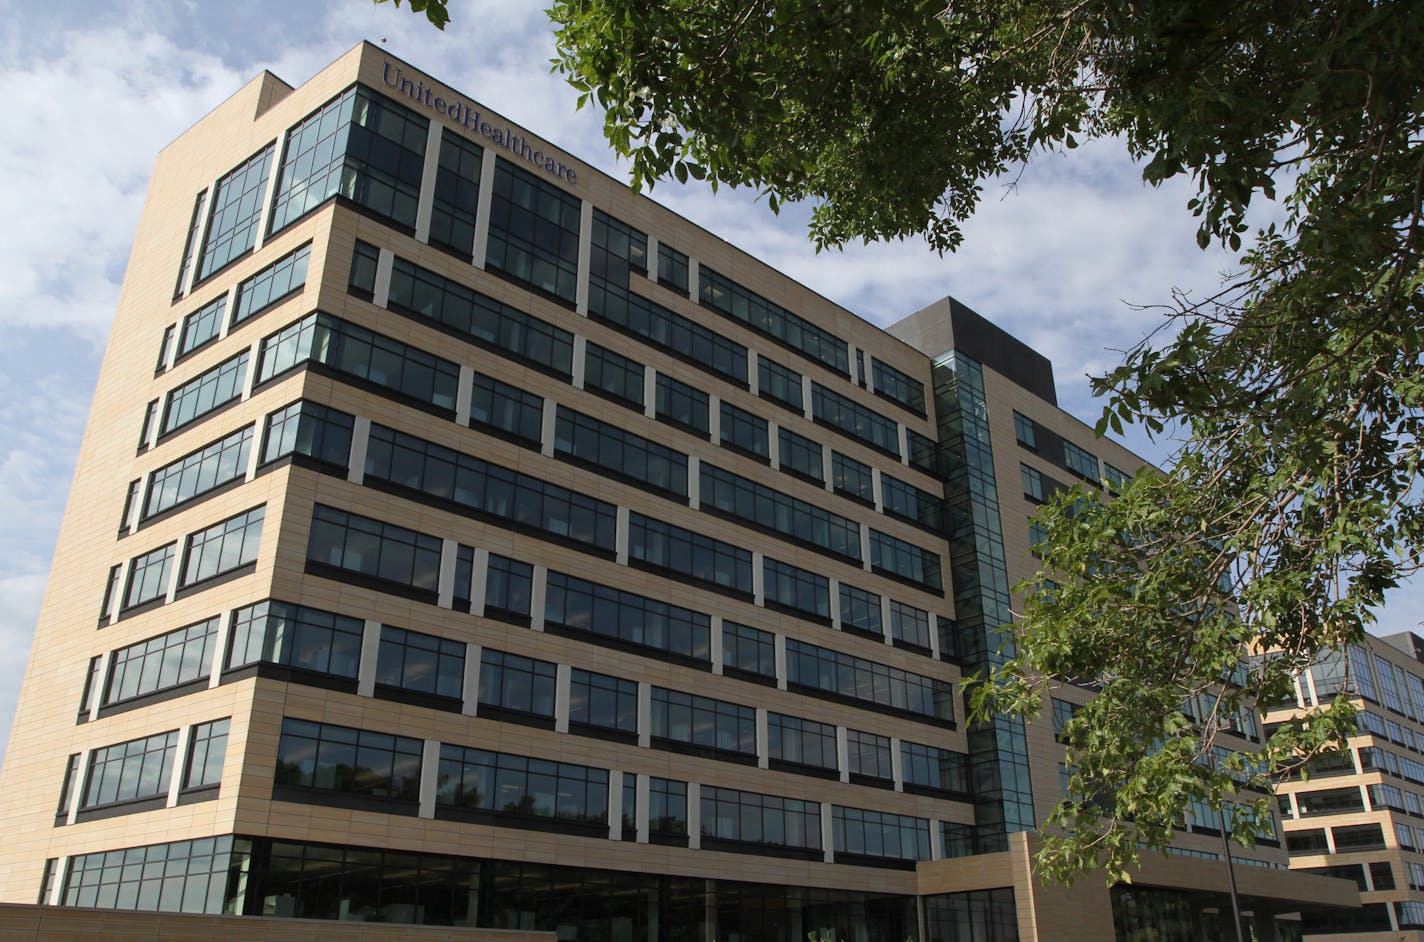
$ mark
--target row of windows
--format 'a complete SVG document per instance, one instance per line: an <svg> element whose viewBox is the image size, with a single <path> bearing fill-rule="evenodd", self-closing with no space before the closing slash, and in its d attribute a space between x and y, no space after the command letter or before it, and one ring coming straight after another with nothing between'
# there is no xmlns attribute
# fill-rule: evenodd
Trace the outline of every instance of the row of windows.
<svg viewBox="0 0 1424 942"><path fill-rule="evenodd" d="M579 200L558 187L504 161L496 161L490 206L489 233L485 267L504 273L571 304L576 295L581 204Z"/></svg>
<svg viewBox="0 0 1424 942"><path fill-rule="evenodd" d="M214 187L206 231L199 256L196 279L201 282L251 250L256 241L268 176L273 158L274 148L270 145L218 180ZM200 214L203 197L200 193L194 215Z"/></svg>
<svg viewBox="0 0 1424 942"><path fill-rule="evenodd" d="M750 595L753 590L752 552L735 545L636 513L629 513L628 558L644 565L719 587L732 589Z"/></svg>
<svg viewBox="0 0 1424 942"><path fill-rule="evenodd" d="M941 592L943 588L940 556L918 545L876 530L870 529L871 566L875 571L891 574L935 592Z"/></svg>
<svg viewBox="0 0 1424 942"><path fill-rule="evenodd" d="M849 357L847 343L828 331L789 311L709 268L702 265L699 270L699 290L701 303L734 319L843 375L849 373Z"/></svg>
<svg viewBox="0 0 1424 942"><path fill-rule="evenodd" d="M547 576L545 624L597 635L640 647L705 662L710 660L710 619L708 615L682 607L552 571Z"/></svg>
<svg viewBox="0 0 1424 942"><path fill-rule="evenodd" d="M467 260L471 257L476 227L476 217L483 160L483 148L459 135L442 133L432 202L429 241L432 245L448 248Z"/></svg>
<svg viewBox="0 0 1424 942"><path fill-rule="evenodd" d="M378 580L432 594L437 591L442 543L440 539L402 527L319 504L314 506L307 555L308 560Z"/></svg>
<svg viewBox="0 0 1424 942"><path fill-rule="evenodd" d="M232 327L261 314L303 288L305 283L310 255L311 242L304 245L282 257L240 283L237 288L231 321Z"/></svg>
<svg viewBox="0 0 1424 942"><path fill-rule="evenodd" d="M802 688L946 722L954 721L953 692L949 683L797 640L786 639L787 682Z"/></svg>
<svg viewBox="0 0 1424 942"><path fill-rule="evenodd" d="M657 490L685 497L687 493L687 456L650 440L560 405L557 410L554 451L597 466L615 475L650 487Z"/></svg>
<svg viewBox="0 0 1424 942"><path fill-rule="evenodd" d="M921 382L872 356L871 365L871 373L875 392L903 406L919 415L925 415L925 402L924 387Z"/></svg>
<svg viewBox="0 0 1424 942"><path fill-rule="evenodd" d="M652 719L651 735L656 739L714 750L752 756L757 755L755 709L743 705L654 686L651 691Z"/></svg>
<svg viewBox="0 0 1424 942"><path fill-rule="evenodd" d="M700 465L699 499L700 507L720 512L798 542L817 547L851 560L861 560L860 525L856 521L705 462Z"/></svg>
<svg viewBox="0 0 1424 942"><path fill-rule="evenodd" d="M365 469L366 477L452 502L474 511L603 550L614 550L616 506L380 425L371 426Z"/></svg>
<svg viewBox="0 0 1424 942"><path fill-rule="evenodd" d="M77 810L81 812L99 808L166 797L169 793L177 755L180 731L173 730L92 750L83 784L78 781L83 754L71 755L62 786L58 814L65 816L78 791ZM179 783L180 791L220 785L230 721L225 718L195 725L192 730L188 752Z"/></svg>
<svg viewBox="0 0 1424 942"><path fill-rule="evenodd" d="M898 458L901 454L898 425L894 422L863 405L818 383L812 383L812 411L813 419L864 443Z"/></svg>
<svg viewBox="0 0 1424 942"><path fill-rule="evenodd" d="M573 824L606 826L608 817L608 772L602 769L442 743L437 774L436 805L471 812L481 812L518 818L550 819Z"/></svg>
<svg viewBox="0 0 1424 942"><path fill-rule="evenodd" d="M178 587L182 589L218 575L237 569L255 561L260 541L265 507L258 507L188 535L183 541L182 564ZM168 590L178 546L175 541L133 558L127 566L128 574L121 601L122 608L127 609L162 598ZM115 566L111 571L102 612L108 615L124 566Z"/></svg>
<svg viewBox="0 0 1424 942"><path fill-rule="evenodd" d="M623 402L641 411L644 404L645 382L645 371L643 365L590 341L586 343L583 381L585 390L595 391Z"/></svg>
<svg viewBox="0 0 1424 942"><path fill-rule="evenodd" d="M155 470L149 478L140 519L145 520L245 476L254 429L248 426Z"/></svg>
<svg viewBox="0 0 1424 942"><path fill-rule="evenodd" d="M237 399L242 395L248 367L249 351L245 351L208 370L169 392L164 405L160 434L166 435ZM148 443L149 430L147 418L140 444Z"/></svg>

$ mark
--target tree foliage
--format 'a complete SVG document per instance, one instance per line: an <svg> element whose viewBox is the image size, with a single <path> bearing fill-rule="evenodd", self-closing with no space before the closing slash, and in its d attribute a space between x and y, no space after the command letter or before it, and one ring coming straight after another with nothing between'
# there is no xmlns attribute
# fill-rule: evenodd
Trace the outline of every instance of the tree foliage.
<svg viewBox="0 0 1424 942"><path fill-rule="evenodd" d="M1237 251L1240 267L1212 297L1166 302L1162 329L1129 351L1120 367L1094 383L1107 402L1099 431L1139 422L1175 449L1164 471L1139 473L1113 501L1080 489L1045 506L1041 580L1021 587L1014 658L974 692L974 708L1037 716L1050 681L1097 683L1101 692L1067 727L1071 795L1058 807L1040 865L1063 878L1100 866L1121 877L1143 847L1162 848L1187 804L1250 800L1259 819L1267 800L1242 785L1263 785L1283 767L1340 742L1351 726L1346 703L1275 731L1259 760L1215 761L1220 719L1243 703L1275 699L1319 651L1358 641L1387 590L1416 568L1424 540L1420 485L1424 374L1421 358L1420 212L1424 181L1424 5L1404 0L1194 0L963 0L554 0L559 71L604 113L611 145L630 159L635 187L669 176L758 188L773 210L787 200L812 200L811 237L820 248L851 241L922 236L937 250L954 250L988 180L1093 136L1121 139L1151 185L1183 175L1195 182L1199 243ZM1246 212L1262 196L1280 200L1279 222L1251 234ZM1219 694L1218 714L1188 719L1180 706L1201 693ZM1280 652L1233 676L1234 666L1262 649ZM1239 815L1234 836L1250 843L1253 821Z"/></svg>
<svg viewBox="0 0 1424 942"><path fill-rule="evenodd" d="M446 0L406 0L409 6L409 10L417 15L424 14L430 24L443 31L450 18ZM397 7L401 6L403 0L389 0ZM388 0L372 0L377 4L388 2Z"/></svg>

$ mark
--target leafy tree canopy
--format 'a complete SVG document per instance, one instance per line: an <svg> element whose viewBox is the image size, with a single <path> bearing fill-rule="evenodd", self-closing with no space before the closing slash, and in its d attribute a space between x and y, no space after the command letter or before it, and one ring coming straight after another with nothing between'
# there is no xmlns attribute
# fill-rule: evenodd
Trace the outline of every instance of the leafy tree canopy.
<svg viewBox="0 0 1424 942"><path fill-rule="evenodd" d="M1093 385L1107 400L1099 432L1136 422L1173 443L1165 471L1140 473L1110 502L1088 489L1064 495L1043 508L1042 582L1021 586L1014 657L974 692L975 709L1038 716L1049 679L1086 679L1101 691L1064 731L1073 775L1039 864L1059 878L1102 866L1116 879L1134 864L1141 847L1162 848L1187 807L1248 801L1254 814L1235 814L1234 837L1249 844L1268 799L1242 785L1264 785L1287 764L1339 743L1351 726L1347 704L1275 730L1260 761L1217 760L1216 737L1238 705L1281 697L1290 673L1361 636L1386 591L1417 567L1424 536L1420 488L1424 375L1421 359L1420 211L1424 184L1424 5L1408 0L1193 0L962 0L554 0L559 71L606 115L606 137L631 163L635 187L670 176L759 189L773 209L786 200L812 200L811 237L819 247L922 234L939 251L955 249L986 180L1093 136L1122 139L1150 184L1186 174L1195 182L1199 243L1238 251L1240 269L1209 299L1171 298L1160 329ZM1258 196L1280 199L1281 222L1251 234L1245 214ZM1188 719L1181 705L1204 693L1213 705Z"/></svg>

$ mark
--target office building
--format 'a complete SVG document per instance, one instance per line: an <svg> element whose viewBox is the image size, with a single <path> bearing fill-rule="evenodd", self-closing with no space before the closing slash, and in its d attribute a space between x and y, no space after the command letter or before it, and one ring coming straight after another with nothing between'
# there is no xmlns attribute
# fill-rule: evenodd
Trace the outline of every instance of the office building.
<svg viewBox="0 0 1424 942"><path fill-rule="evenodd" d="M949 298L882 331L377 47L363 43L299 88L262 74L160 153L125 280L61 534L5 767L0 899L45 905L550 930L567 939L855 939L1103 939L1151 924L1209 936L1223 918L1225 880L1215 831L1191 828L1130 887L1037 887L1027 875L1032 833L1061 792L1052 722L965 724L960 682L995 658L1013 583L1031 572L1029 520L1035 502L1072 479L1108 487L1140 461L1057 409L1048 360ZM1356 900L1352 885L1290 874L1272 833L1236 867L1260 939L1291 933L1301 907Z"/></svg>
<svg viewBox="0 0 1424 942"><path fill-rule="evenodd" d="M1358 732L1345 751L1315 759L1277 789L1292 869L1354 881L1361 892L1362 909L1323 920L1321 927L1343 942L1424 941L1424 762L1424 638L1409 631L1386 637L1366 636L1364 644L1320 656L1310 669L1296 678L1294 695L1266 712L1266 723L1274 724L1345 695L1357 709Z"/></svg>

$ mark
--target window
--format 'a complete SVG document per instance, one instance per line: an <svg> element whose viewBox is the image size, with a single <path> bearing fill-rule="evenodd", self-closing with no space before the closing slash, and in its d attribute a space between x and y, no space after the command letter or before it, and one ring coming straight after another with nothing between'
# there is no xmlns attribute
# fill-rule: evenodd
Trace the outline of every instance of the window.
<svg viewBox="0 0 1424 942"><path fill-rule="evenodd" d="M752 552L737 546L633 512L629 517L628 558L650 568L666 571L681 577L749 594L753 591L752 568Z"/></svg>
<svg viewBox="0 0 1424 942"><path fill-rule="evenodd" d="M80 808L84 809L163 796L167 795L179 733L175 730L94 750Z"/></svg>
<svg viewBox="0 0 1424 942"><path fill-rule="evenodd" d="M819 484L824 483L823 460L823 448L818 442L781 427L778 434L778 461L780 470L800 476Z"/></svg>
<svg viewBox="0 0 1424 942"><path fill-rule="evenodd" d="M155 368L155 376L168 368L170 357L173 352L177 329L176 325L169 324L164 330L161 341L159 354Z"/></svg>
<svg viewBox="0 0 1424 942"><path fill-rule="evenodd" d="M1385 844L1380 824L1366 824L1332 828L1337 852L1346 852L1353 850L1384 849ZM1413 846L1412 841L1404 846Z"/></svg>
<svg viewBox="0 0 1424 942"><path fill-rule="evenodd" d="M230 868L246 859L244 853L233 854L234 837L222 836L72 856L68 876L63 885L62 904L89 908L220 914L233 912L238 903L227 890Z"/></svg>
<svg viewBox="0 0 1424 942"><path fill-rule="evenodd" d="M544 401L542 397L476 372L473 376L470 427L493 431L526 443L537 445L541 442Z"/></svg>
<svg viewBox="0 0 1424 942"><path fill-rule="evenodd" d="M709 398L706 393L660 372L656 376L656 417L705 436L710 432L709 410Z"/></svg>
<svg viewBox="0 0 1424 942"><path fill-rule="evenodd" d="M442 743L435 801L439 806L518 819L549 819L576 825L606 827L608 810L608 774L606 770Z"/></svg>
<svg viewBox="0 0 1424 942"><path fill-rule="evenodd" d="M485 606L486 616L500 615L526 621L530 615L530 603L532 592L532 565L506 557L491 554L488 559Z"/></svg>
<svg viewBox="0 0 1424 942"><path fill-rule="evenodd" d="M1118 469L1104 461L1102 465L1103 479L1108 490L1115 494L1120 493L1133 476Z"/></svg>
<svg viewBox="0 0 1424 942"><path fill-rule="evenodd" d="M1098 459L1085 450L1065 440L1063 443L1065 467L1071 472L1095 484L1099 483Z"/></svg>
<svg viewBox="0 0 1424 942"><path fill-rule="evenodd" d="M1036 423L1031 419L1015 411L1013 415L1016 438L1019 444L1036 451L1037 447L1037 438Z"/></svg>
<svg viewBox="0 0 1424 942"><path fill-rule="evenodd" d="M836 733L836 726L768 711L768 755L773 762L833 771L838 768Z"/></svg>
<svg viewBox="0 0 1424 942"><path fill-rule="evenodd" d="M1360 645L1351 645L1347 647L1349 662L1349 672L1359 693L1366 698L1377 703L1380 699L1371 668L1369 656Z"/></svg>
<svg viewBox="0 0 1424 942"><path fill-rule="evenodd" d="M430 244L449 249L468 261L472 253L484 149L458 134L442 132L433 196L429 238Z"/></svg>
<svg viewBox="0 0 1424 942"><path fill-rule="evenodd" d="M124 596L123 608L129 608L164 597L167 591L176 544L171 543L132 559L130 567L128 581Z"/></svg>
<svg viewBox="0 0 1424 942"><path fill-rule="evenodd" d="M190 535L185 545L185 562L180 586L186 587L255 562L260 545L265 506L260 506Z"/></svg>
<svg viewBox="0 0 1424 942"><path fill-rule="evenodd" d="M581 544L612 551L616 540L616 506L610 504L380 425L372 425L369 436L365 472L367 479L388 483L399 490L427 495L473 511Z"/></svg>
<svg viewBox="0 0 1424 942"><path fill-rule="evenodd" d="M345 469L349 462L354 419L351 415L314 402L300 400L266 416L262 462L268 463L289 455L299 455L330 467Z"/></svg>
<svg viewBox="0 0 1424 942"><path fill-rule="evenodd" d="M1383 704L1388 708L1398 713L1403 712L1403 707L1399 689L1396 685L1391 662L1375 654L1374 662Z"/></svg>
<svg viewBox="0 0 1424 942"><path fill-rule="evenodd" d="M461 699L466 655L465 643L384 625L380 628L380 639L375 681L378 685L454 699Z"/></svg>
<svg viewBox="0 0 1424 942"><path fill-rule="evenodd" d="M168 434L237 399L242 395L248 364L249 351L244 351L236 356L203 373L169 393L166 400L160 434Z"/></svg>
<svg viewBox="0 0 1424 942"><path fill-rule="evenodd" d="M937 533L942 532L945 524L943 500L939 497L886 474L881 474L881 482L884 512L917 524Z"/></svg>
<svg viewBox="0 0 1424 942"><path fill-rule="evenodd" d="M160 400L152 400L147 405L142 423L140 440L138 446L140 451L149 447L152 440L154 429L158 420Z"/></svg>
<svg viewBox="0 0 1424 942"><path fill-rule="evenodd" d="M814 419L850 437L898 458L900 454L899 431L896 423L866 407L817 383L812 384L812 407Z"/></svg>
<svg viewBox="0 0 1424 942"><path fill-rule="evenodd" d="M847 739L849 771L853 774L881 780L891 780L893 776L890 739L884 736L856 730L847 730Z"/></svg>
<svg viewBox="0 0 1424 942"><path fill-rule="evenodd" d="M768 421L724 401L720 405L720 438L722 446L765 460L769 457Z"/></svg>
<svg viewBox="0 0 1424 942"><path fill-rule="evenodd" d="M314 508L307 555L309 561L386 582L433 594L437 591L442 540L409 529L318 504Z"/></svg>
<svg viewBox="0 0 1424 942"><path fill-rule="evenodd" d="M925 414L924 386L920 381L872 356L872 376L875 393L901 405L920 416Z"/></svg>
<svg viewBox="0 0 1424 942"><path fill-rule="evenodd" d="M953 692L950 683L792 639L786 639L787 683L807 691L831 695L836 698L947 722L954 721Z"/></svg>
<svg viewBox="0 0 1424 942"><path fill-rule="evenodd" d="M374 246L358 240L355 244L349 273L348 292L367 301L373 300L376 276L379 265L380 250Z"/></svg>
<svg viewBox="0 0 1424 942"><path fill-rule="evenodd" d="M175 300L181 297L185 290L194 257L197 251L198 241L201 235L207 194L207 189L199 191L195 199L188 232L173 295Z"/></svg>
<svg viewBox="0 0 1424 942"><path fill-rule="evenodd" d="M104 660L102 656L90 657L88 671L86 675L81 697L81 703L77 718L80 723L87 720L97 701L102 699Z"/></svg>
<svg viewBox="0 0 1424 942"><path fill-rule="evenodd" d="M197 282L205 280L217 271L249 252L255 243L274 148L270 145L219 180L214 189L209 221L198 263Z"/></svg>
<svg viewBox="0 0 1424 942"><path fill-rule="evenodd" d="M685 497L687 493L687 456L649 440L560 405L557 412L555 435L555 451L604 469L627 480L646 485L651 488Z"/></svg>
<svg viewBox="0 0 1424 942"><path fill-rule="evenodd" d="M654 686L651 692L653 738L668 743L688 744L705 749L756 756L755 710L751 707Z"/></svg>
<svg viewBox="0 0 1424 942"><path fill-rule="evenodd" d="M843 630L870 636L879 639L883 638L882 613L882 601L879 595L853 586L842 581L839 585L839 602L841 626Z"/></svg>
<svg viewBox="0 0 1424 942"><path fill-rule="evenodd" d="M556 664L486 648L482 650L479 680L479 704L481 708L491 707L499 710L553 719L555 707Z"/></svg>
<svg viewBox="0 0 1424 942"><path fill-rule="evenodd" d="M891 635L897 645L906 645L926 651L930 649L930 636L929 613L925 611L896 600L890 600L889 605Z"/></svg>
<svg viewBox="0 0 1424 942"><path fill-rule="evenodd" d="M687 823L687 783L655 777L649 777L649 833L651 837L670 838L686 838L688 834ZM625 783L628 778L625 774Z"/></svg>
<svg viewBox="0 0 1424 942"><path fill-rule="evenodd" d="M702 786L700 808L701 832L704 839L759 845L767 845L819 852L821 847L820 804L810 801L709 786Z"/></svg>
<svg viewBox="0 0 1424 942"><path fill-rule="evenodd" d="M912 429L906 429L906 435L907 445L909 453L908 458L910 466L933 476L942 476L938 459L939 451L938 442L934 439L923 435Z"/></svg>
<svg viewBox="0 0 1424 942"><path fill-rule="evenodd" d="M56 825L66 822L70 808L73 802L75 790L78 786L83 754L76 753L69 756L61 786L61 796L56 812Z"/></svg>
<svg viewBox="0 0 1424 942"><path fill-rule="evenodd" d="M489 216L489 238L485 266L505 273L569 303L575 301L581 205L579 199L500 158L496 162Z"/></svg>
<svg viewBox="0 0 1424 942"><path fill-rule="evenodd" d="M852 459L838 452L832 452L832 464L833 486L836 493L870 504L874 501L873 486L873 478L871 466Z"/></svg>
<svg viewBox="0 0 1424 942"><path fill-rule="evenodd" d="M800 374L759 353L758 358L758 394L763 397L782 404L799 413L804 412L803 395L804 391L802 378Z"/></svg>
<svg viewBox="0 0 1424 942"><path fill-rule="evenodd" d="M118 533L123 534L129 531L133 513L138 502L143 483L142 478L131 481L126 493Z"/></svg>
<svg viewBox="0 0 1424 942"><path fill-rule="evenodd" d="M635 681L573 668L570 677L570 723L629 734L637 734L637 707L638 685Z"/></svg>
<svg viewBox="0 0 1424 942"><path fill-rule="evenodd" d="M193 730L192 741L183 780L183 788L190 789L217 786L221 783L230 723L228 718L196 725Z"/></svg>
<svg viewBox="0 0 1424 942"><path fill-rule="evenodd" d="M633 645L705 662L710 661L710 620L707 615L684 608L559 573L550 571L547 578L545 624L598 635Z"/></svg>
<svg viewBox="0 0 1424 942"><path fill-rule="evenodd" d="M455 556L454 584L452 590L452 601L456 609L467 612L471 610L475 548L464 544L457 544Z"/></svg>
<svg viewBox="0 0 1424 942"><path fill-rule="evenodd" d="M227 667L233 669L262 662L354 680L357 678L364 628L362 620L303 606L272 600L238 609L233 614L232 638Z"/></svg>
<svg viewBox="0 0 1424 942"><path fill-rule="evenodd" d="M224 293L185 316L180 323L176 358L182 358L218 338L226 308L227 292Z"/></svg>
<svg viewBox="0 0 1424 942"><path fill-rule="evenodd" d="M766 603L788 608L822 620L829 620L829 584L826 578L815 573L766 557L764 561L764 582Z"/></svg>
<svg viewBox="0 0 1424 942"><path fill-rule="evenodd" d="M1025 497L1037 503L1043 503L1045 499L1043 479L1039 471L1021 463L1020 467L1023 492Z"/></svg>
<svg viewBox="0 0 1424 942"><path fill-rule="evenodd" d="M870 539L872 569L880 573L893 575L936 592L942 591L943 587L939 555L917 545L871 528Z"/></svg>
<svg viewBox="0 0 1424 942"><path fill-rule="evenodd" d="M641 409L644 401L644 369L643 365L589 341L585 346L584 389L602 393Z"/></svg>
<svg viewBox="0 0 1424 942"><path fill-rule="evenodd" d="M242 479L246 474L253 432L250 425L154 471L150 478L141 518L145 520L234 481Z"/></svg>
<svg viewBox="0 0 1424 942"><path fill-rule="evenodd" d="M160 635L115 651L110 675L101 700L102 705L107 706L208 678L211 672L219 619L214 617L199 623Z"/></svg>
<svg viewBox="0 0 1424 942"><path fill-rule="evenodd" d="M629 290L625 283L616 283L599 276L594 264L589 287L589 316L612 325L699 368L743 385L747 382L747 352L746 348L687 318Z"/></svg>
<svg viewBox="0 0 1424 942"><path fill-rule="evenodd" d="M361 86L352 86L288 132L274 203L271 232L278 232L337 194L368 211L409 229L414 228L429 122L415 113Z"/></svg>
<svg viewBox="0 0 1424 942"><path fill-rule="evenodd" d="M771 532L798 543L818 548L847 559L860 561L860 526L856 521L720 468L704 460L700 465L699 501L702 509L714 511Z"/></svg>
<svg viewBox="0 0 1424 942"><path fill-rule="evenodd" d="M122 564L111 566L105 585L100 617L107 618L112 614L113 604L116 599L124 568Z"/></svg>
<svg viewBox="0 0 1424 942"><path fill-rule="evenodd" d="M748 626L725 620L722 623L722 648L724 669L774 680L775 676L775 643L773 634Z"/></svg>
<svg viewBox="0 0 1424 942"><path fill-rule="evenodd" d="M418 797L423 742L418 739L284 717L278 746L276 784L339 792L367 797L416 801Z"/></svg>
<svg viewBox="0 0 1424 942"><path fill-rule="evenodd" d="M929 828L927 819L870 810L833 806L832 813L835 853L855 856L878 857L913 861L930 859Z"/></svg>
<svg viewBox="0 0 1424 942"><path fill-rule="evenodd" d="M549 323L403 259L397 258L393 262L388 305L391 310L430 323L462 339L548 371L566 379L572 376L572 334Z"/></svg>
<svg viewBox="0 0 1424 942"><path fill-rule="evenodd" d="M685 294L689 293L689 257L665 244L659 242L658 251L658 282L678 290Z"/></svg>
<svg viewBox="0 0 1424 942"><path fill-rule="evenodd" d="M932 791L965 794L969 792L968 764L966 755L931 746L901 741L902 772L904 784Z"/></svg>
<svg viewBox="0 0 1424 942"><path fill-rule="evenodd" d="M233 327L264 312L302 289L305 283L310 255L311 243L307 243L238 284L232 317Z"/></svg>
<svg viewBox="0 0 1424 942"><path fill-rule="evenodd" d="M319 313L313 313L262 341L257 380L264 383L287 371L308 362L316 362L369 384L453 415L455 409L459 372L458 365L350 323Z"/></svg>
<svg viewBox="0 0 1424 942"><path fill-rule="evenodd" d="M842 374L847 374L849 367L848 347L844 341L827 331L734 282L710 268L703 266L699 268L699 289L701 303L761 333L816 362L821 363Z"/></svg>

